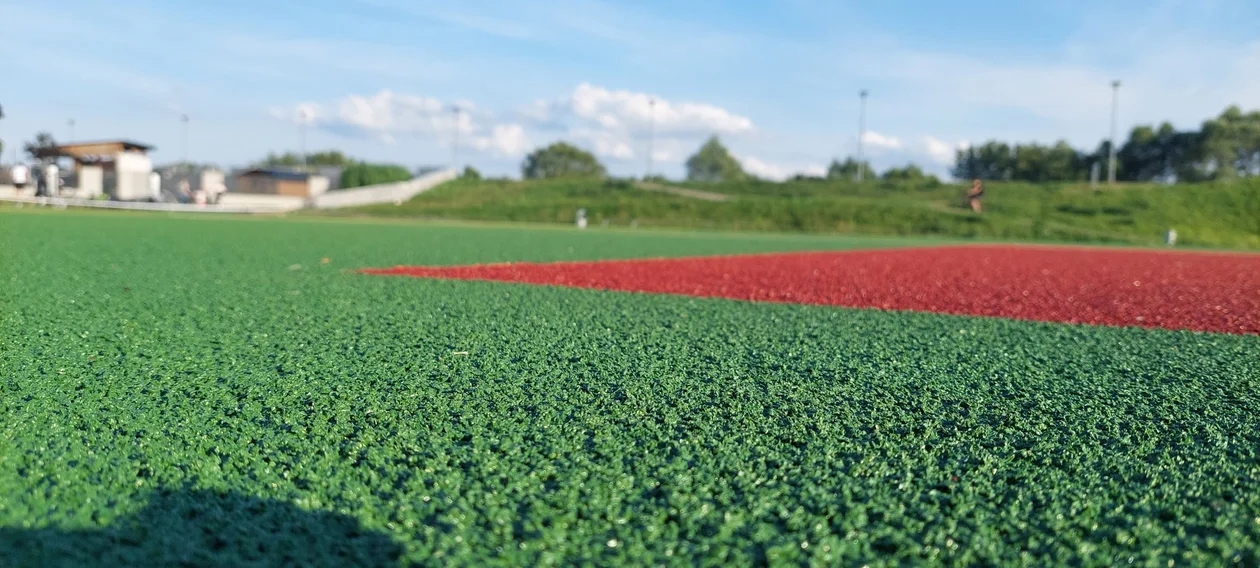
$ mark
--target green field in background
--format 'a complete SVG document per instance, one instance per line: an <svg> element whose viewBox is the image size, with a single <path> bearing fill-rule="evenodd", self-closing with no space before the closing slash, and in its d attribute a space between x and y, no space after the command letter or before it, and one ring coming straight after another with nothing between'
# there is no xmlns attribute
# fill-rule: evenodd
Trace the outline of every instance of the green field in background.
<svg viewBox="0 0 1260 568"><path fill-rule="evenodd" d="M470 282L364 276L352 269L395 265L624 258L932 244L921 240L424 224L312 219L181 218L161 215L2 210L0 222L0 557L21 565L243 564L248 563L527 565L556 563L724 565L755 563L1085 565L1255 565L1260 553L1260 337L1082 326Z"/></svg>

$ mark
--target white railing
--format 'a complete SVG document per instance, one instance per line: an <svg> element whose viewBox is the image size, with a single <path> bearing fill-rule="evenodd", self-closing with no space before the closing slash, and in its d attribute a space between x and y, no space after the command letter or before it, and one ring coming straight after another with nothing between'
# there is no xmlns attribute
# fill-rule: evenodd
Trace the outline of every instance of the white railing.
<svg viewBox="0 0 1260 568"><path fill-rule="evenodd" d="M67 207L199 213L281 213L309 207L324 209L406 201L419 194L456 177L455 170L445 170L428 174L408 181L344 190L336 190L308 199L279 196L226 193L220 196L220 203L201 205L181 203L110 201L65 197L20 197L9 187L0 188L0 201L40 206Z"/></svg>
<svg viewBox="0 0 1260 568"><path fill-rule="evenodd" d="M283 212L301 210L308 205L308 199L304 197L262 194L238 193L224 193L219 195L216 205L239 208L244 208L259 212Z"/></svg>
<svg viewBox="0 0 1260 568"><path fill-rule="evenodd" d="M281 210L242 206L220 205L200 205L180 203L148 202L108 201L76 198L56 197L18 197L2 196L0 201L37 206L48 206L60 208L75 207L124 210L206 213L248 213L281 212Z"/></svg>

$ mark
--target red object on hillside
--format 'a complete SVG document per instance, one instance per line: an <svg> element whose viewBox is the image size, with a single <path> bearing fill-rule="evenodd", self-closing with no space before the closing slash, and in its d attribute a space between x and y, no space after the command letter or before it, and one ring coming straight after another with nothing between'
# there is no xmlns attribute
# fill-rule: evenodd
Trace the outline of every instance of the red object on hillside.
<svg viewBox="0 0 1260 568"><path fill-rule="evenodd" d="M740 300L918 311L1056 322L1183 329L1240 334L1260 334L1260 255L1219 253L1027 246L960 246L947 247L555 263L520 263L439 267L401 267L363 270L371 274L526 283L596 289L728 298Z"/></svg>

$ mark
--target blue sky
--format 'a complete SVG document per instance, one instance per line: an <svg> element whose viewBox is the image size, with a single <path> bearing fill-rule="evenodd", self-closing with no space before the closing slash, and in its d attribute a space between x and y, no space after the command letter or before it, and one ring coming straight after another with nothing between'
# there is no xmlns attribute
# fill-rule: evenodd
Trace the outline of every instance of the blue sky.
<svg viewBox="0 0 1260 568"><path fill-rule="evenodd" d="M517 175L524 152L562 138L593 150L617 174L642 174L646 167L649 123L655 128L653 171L680 176L684 159L709 135L718 133L749 170L769 178L814 171L857 150L858 90L869 89L867 153L878 169L913 162L944 174L958 146L989 139L1052 142L1060 138L1091 149L1108 133L1111 78L1122 79L1120 127L1165 120L1189 129L1231 104L1260 108L1260 3L1249 0L1201 0L1012 2L992 0L847 2L839 0L716 1L494 0L461 3L396 0L224 1L212 2L68 0L54 3L0 0L5 39L0 45L0 102L8 116L0 124L7 155L41 129L68 139L73 118L75 140L125 138L156 144L158 163L181 158L181 113L190 115L188 156L195 161L239 166L268 153L297 150L304 121L308 150L337 148L359 158L415 165L450 164L454 140L459 139L459 159L492 174Z"/></svg>

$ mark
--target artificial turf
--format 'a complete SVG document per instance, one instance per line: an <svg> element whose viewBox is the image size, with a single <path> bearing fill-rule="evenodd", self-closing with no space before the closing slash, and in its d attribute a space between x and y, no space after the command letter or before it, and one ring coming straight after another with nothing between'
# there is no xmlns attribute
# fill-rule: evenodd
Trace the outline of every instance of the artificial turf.
<svg viewBox="0 0 1260 568"><path fill-rule="evenodd" d="M1257 564L1260 551L1260 337L1098 327L474 282L372 277L352 271L360 267L697 255L894 245L888 240L262 220L165 218L159 216L2 211L0 226L0 557L18 565L319 563L600 564L863 563L1014 564Z"/></svg>

